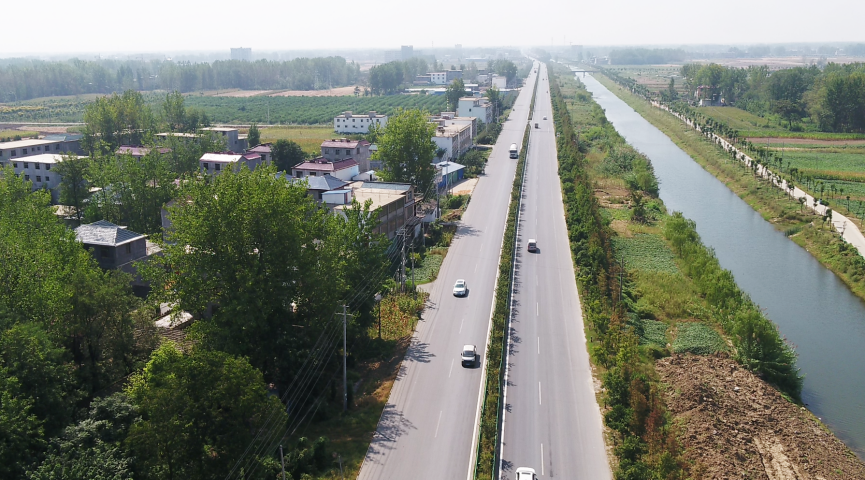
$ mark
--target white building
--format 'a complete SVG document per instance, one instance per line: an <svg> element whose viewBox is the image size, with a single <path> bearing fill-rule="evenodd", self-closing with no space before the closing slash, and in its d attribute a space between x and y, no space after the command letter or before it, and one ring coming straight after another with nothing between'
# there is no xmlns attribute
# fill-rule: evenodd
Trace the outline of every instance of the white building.
<svg viewBox="0 0 865 480"><path fill-rule="evenodd" d="M495 87L500 90L507 88L507 77L493 74L491 81L491 85Z"/></svg>
<svg viewBox="0 0 865 480"><path fill-rule="evenodd" d="M12 160L30 156L52 153L57 154L70 152L78 154L82 153L79 144L80 135L58 135L53 138L49 137L42 139L30 139L5 142L0 142L0 166L6 165Z"/></svg>
<svg viewBox="0 0 865 480"><path fill-rule="evenodd" d="M242 153L248 148L249 148L247 135L240 135L238 129L227 127L207 127L200 130L212 132L216 136L220 136L224 138L226 142L226 146L227 150L237 153Z"/></svg>
<svg viewBox="0 0 865 480"><path fill-rule="evenodd" d="M437 147L445 150L445 155L442 156L440 161L447 161L455 159L470 149L472 145L472 129L471 125L461 125L439 126L436 130L436 134L431 138Z"/></svg>
<svg viewBox="0 0 865 480"><path fill-rule="evenodd" d="M334 130L339 133L356 134L365 134L369 132L370 126L375 125L380 128L386 127L388 118L386 115L379 115L374 110L365 115L353 115L351 111L347 111L342 114L334 118Z"/></svg>
<svg viewBox="0 0 865 480"><path fill-rule="evenodd" d="M429 72L428 74L430 77L430 83L438 85L446 85L448 82L447 76L447 72Z"/></svg>
<svg viewBox="0 0 865 480"><path fill-rule="evenodd" d="M227 169L231 169L236 172L239 171L242 165L246 165L250 170L254 170L258 165L271 163L263 161L261 155L257 153L236 154L232 153L206 153L199 159L200 168L200 172L206 174L218 175Z"/></svg>
<svg viewBox="0 0 865 480"><path fill-rule="evenodd" d="M438 126L469 125L471 128L471 135L473 140L478 134L477 117L458 117L455 112L441 112L441 114L432 116L429 117L430 122L434 123Z"/></svg>
<svg viewBox="0 0 865 480"><path fill-rule="evenodd" d="M62 178L55 169L56 165L63 161L63 157L58 154L43 154L45 153L21 158L17 158L10 161L16 175L24 178L25 181L31 181L33 191L40 189L45 189L50 192L53 204L59 202L59 188Z"/></svg>
<svg viewBox="0 0 865 480"><path fill-rule="evenodd" d="M469 97L464 97L459 99L458 107L456 112L458 117L475 117L480 121L486 124L490 123L493 119L493 108L487 99L483 98Z"/></svg>

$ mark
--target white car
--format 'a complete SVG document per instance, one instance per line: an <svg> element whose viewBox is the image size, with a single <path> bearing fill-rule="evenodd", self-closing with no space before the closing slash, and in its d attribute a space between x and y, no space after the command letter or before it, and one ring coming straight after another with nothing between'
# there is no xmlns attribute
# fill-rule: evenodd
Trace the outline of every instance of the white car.
<svg viewBox="0 0 865 480"><path fill-rule="evenodd" d="M543 116L543 120L547 120L547 117L545 116Z"/></svg>
<svg viewBox="0 0 865 480"><path fill-rule="evenodd" d="M466 296L468 292L466 281L463 279L458 279L455 284L453 290L453 296Z"/></svg>
<svg viewBox="0 0 865 480"><path fill-rule="evenodd" d="M516 480L537 480L536 473L534 469L527 467L521 467L516 469Z"/></svg>
<svg viewBox="0 0 865 480"><path fill-rule="evenodd" d="M462 366L467 366L474 367L476 360L476 345L464 345L464 346L460 353Z"/></svg>

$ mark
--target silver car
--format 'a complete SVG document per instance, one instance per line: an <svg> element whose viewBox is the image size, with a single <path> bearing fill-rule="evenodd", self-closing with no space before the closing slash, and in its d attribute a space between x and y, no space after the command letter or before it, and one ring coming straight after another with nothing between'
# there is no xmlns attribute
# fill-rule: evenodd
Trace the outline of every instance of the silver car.
<svg viewBox="0 0 865 480"><path fill-rule="evenodd" d="M461 362L463 367L467 366L471 367L475 366L476 359L477 355L475 345L465 345L461 351Z"/></svg>
<svg viewBox="0 0 865 480"><path fill-rule="evenodd" d="M463 279L458 279L455 284L453 290L453 296L466 296L468 292L466 281Z"/></svg>

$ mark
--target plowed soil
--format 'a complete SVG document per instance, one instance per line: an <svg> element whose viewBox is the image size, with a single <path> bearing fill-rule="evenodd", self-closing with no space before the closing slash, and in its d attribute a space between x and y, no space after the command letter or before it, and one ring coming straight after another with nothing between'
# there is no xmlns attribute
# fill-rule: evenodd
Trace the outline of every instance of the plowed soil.
<svg viewBox="0 0 865 480"><path fill-rule="evenodd" d="M681 426L681 436L686 458L695 465L693 478L708 479L824 480L835 479L844 480L865 479L865 464L806 409L789 402L772 387L725 355L713 356L676 355L657 361L656 370L668 388L665 395L668 408Z"/></svg>

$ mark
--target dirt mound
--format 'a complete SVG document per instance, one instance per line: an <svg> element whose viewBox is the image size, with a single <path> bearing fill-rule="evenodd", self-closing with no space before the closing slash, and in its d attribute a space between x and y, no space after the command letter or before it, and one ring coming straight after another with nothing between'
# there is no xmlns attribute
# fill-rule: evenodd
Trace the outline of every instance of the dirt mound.
<svg viewBox="0 0 865 480"><path fill-rule="evenodd" d="M773 388L725 355L711 356L675 355L658 361L655 365L663 383L670 386L664 395L668 408L682 428L681 435L686 457L697 466L694 478L723 479L743 478L777 480L824 479L865 479L865 464L806 409L788 402Z"/></svg>

